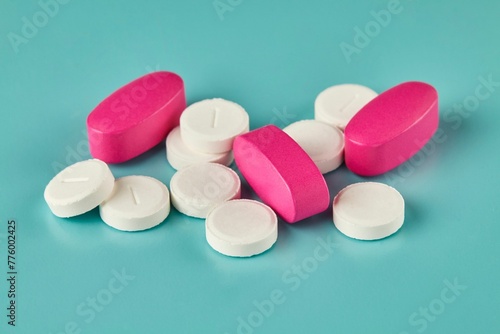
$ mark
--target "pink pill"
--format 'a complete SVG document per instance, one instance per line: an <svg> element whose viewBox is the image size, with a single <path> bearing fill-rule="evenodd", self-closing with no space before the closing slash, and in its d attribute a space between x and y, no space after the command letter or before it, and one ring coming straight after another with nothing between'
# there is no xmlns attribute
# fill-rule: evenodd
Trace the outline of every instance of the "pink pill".
<svg viewBox="0 0 500 334"><path fill-rule="evenodd" d="M268 125L236 137L233 144L233 151L236 164L244 177L259 197L286 221L292 223L304 219L327 209L329 205L329 192L324 178L315 164L304 150L288 135L274 125Z"/></svg>
<svg viewBox="0 0 500 334"><path fill-rule="evenodd" d="M117 90L100 103L89 115L87 119L87 127L90 151L93 157L109 163L120 163L133 158L145 152L165 139L170 130L179 125L180 114L186 107L186 102L183 79L175 73L162 71L148 74L133 81Z"/></svg>
<svg viewBox="0 0 500 334"><path fill-rule="evenodd" d="M407 82L398 85L384 92L365 105L351 120L345 128L345 162L348 168L355 173L365 176L372 176L384 173L398 166L410 158L424 146L437 130L439 121L438 110L438 94L434 87L428 84L420 82Z"/></svg>

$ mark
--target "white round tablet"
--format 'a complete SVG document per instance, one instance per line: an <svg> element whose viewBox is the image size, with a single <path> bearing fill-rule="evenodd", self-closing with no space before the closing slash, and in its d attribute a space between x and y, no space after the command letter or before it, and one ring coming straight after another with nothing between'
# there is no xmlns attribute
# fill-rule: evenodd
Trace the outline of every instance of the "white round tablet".
<svg viewBox="0 0 500 334"><path fill-rule="evenodd" d="M114 178L107 164L100 160L96 159L84 160L66 168L56 175L47 185L44 192L44 198L52 212L59 217L70 217L82 214L91 210L96 207L111 194L114 184Z"/></svg>
<svg viewBox="0 0 500 334"><path fill-rule="evenodd" d="M232 169L217 163L200 163L198 164L189 166L178 171L172 176L170 183L170 188L172 199L172 205L180 212L186 215L198 218L205 218L210 210L216 206L226 201L239 198L241 193L241 183L239 177Z"/></svg>
<svg viewBox="0 0 500 334"><path fill-rule="evenodd" d="M100 213L101 217L106 224L116 229L126 231L138 231L151 228L163 222L170 212L170 205L169 192L166 186L158 180L151 177L134 175L120 178L116 180L114 190L110 197L105 200L100 206Z"/></svg>
<svg viewBox="0 0 500 334"><path fill-rule="evenodd" d="M341 85L337 85L327 88L318 95L315 101L315 119L337 127L343 130L355 114L370 101L378 95L378 94L371 89L362 85L352 84L343 84Z"/></svg>
<svg viewBox="0 0 500 334"><path fill-rule="evenodd" d="M227 201L218 206L209 213L206 219L206 237L207 241L212 248L221 253L228 256L241 257L247 257L259 254L269 249L276 242L278 233L277 216L271 208L260 202L246 199Z"/></svg>
<svg viewBox="0 0 500 334"><path fill-rule="evenodd" d="M290 124L282 130L296 141L315 163L321 172L324 174L334 170L340 166L343 162L344 144L344 135L339 129L317 120L303 120Z"/></svg>
<svg viewBox="0 0 500 334"><path fill-rule="evenodd" d="M338 230L347 236L355 239L366 240L374 240L384 238L391 235L400 229L403 224L405 207L403 198L397 190L385 184L374 182L362 182L350 185L340 191L334 199L333 204L333 221Z"/></svg>
<svg viewBox="0 0 500 334"><path fill-rule="evenodd" d="M186 108L181 115L180 122L181 135L183 140L186 145L197 151L208 153L219 153L231 151L233 141L235 137L249 131L249 117L246 111L239 105L233 102L218 98L201 101L193 104Z"/></svg>
<svg viewBox="0 0 500 334"><path fill-rule="evenodd" d="M178 170L197 163L206 162L212 162L222 164L228 166L232 163L233 159L232 151L220 153L212 153L212 154L200 152L192 149L185 144L182 139L180 133L180 127L175 127L168 135L166 141L166 156L169 163L174 169Z"/></svg>

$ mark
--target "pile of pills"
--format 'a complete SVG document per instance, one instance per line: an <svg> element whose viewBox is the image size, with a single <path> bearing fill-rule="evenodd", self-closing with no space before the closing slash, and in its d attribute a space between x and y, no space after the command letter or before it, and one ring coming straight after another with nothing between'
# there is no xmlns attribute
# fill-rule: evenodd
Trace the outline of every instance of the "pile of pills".
<svg viewBox="0 0 500 334"><path fill-rule="evenodd" d="M169 214L171 205L182 214L205 220L206 240L213 249L227 256L247 257L259 254L271 248L278 238L278 216L287 223L295 223L327 210L332 200L323 174L334 171L344 162L351 171L362 176L380 175L396 167L410 158L427 143L438 127L438 94L432 86L421 82L406 82L393 87L379 95L367 87L351 84L332 86L320 93L315 100L315 119L299 121L281 129L271 124L249 131L249 114L237 103L218 98L205 100L187 106L183 80L177 74L169 72L154 72L135 80L116 91L99 104L89 115L87 121L90 152L95 159L80 162L68 167L55 176L45 188L44 197L51 211L58 217L70 217L83 214L99 206L100 216L105 223L118 230L135 231L149 229L162 223ZM338 230L349 237L362 240L376 240L392 235L403 226L405 208L404 199L396 189L381 183L363 182L350 185L340 191L333 199L333 222ZM170 180L169 187L153 177L133 175L115 179L107 164L127 161L149 150L165 139L166 155L169 164L177 171ZM229 167L233 160L246 181L263 202L241 198L241 182L237 173Z"/></svg>

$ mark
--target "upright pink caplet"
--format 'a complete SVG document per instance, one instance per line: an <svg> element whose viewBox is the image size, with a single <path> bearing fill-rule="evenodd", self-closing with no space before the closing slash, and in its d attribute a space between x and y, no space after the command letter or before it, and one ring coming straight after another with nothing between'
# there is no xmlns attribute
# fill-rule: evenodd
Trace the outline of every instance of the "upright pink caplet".
<svg viewBox="0 0 500 334"><path fill-rule="evenodd" d="M324 211L328 208L330 202L329 191L325 180L321 172L305 151L289 136L274 125L268 125L236 137L233 143L233 152L235 161L243 176L258 196L288 223L293 223Z"/></svg>

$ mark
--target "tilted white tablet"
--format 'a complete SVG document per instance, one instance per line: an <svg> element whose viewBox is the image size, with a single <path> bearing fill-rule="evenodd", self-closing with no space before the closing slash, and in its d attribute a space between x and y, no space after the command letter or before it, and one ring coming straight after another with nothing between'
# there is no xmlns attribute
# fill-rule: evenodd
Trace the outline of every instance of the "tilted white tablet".
<svg viewBox="0 0 500 334"><path fill-rule="evenodd" d="M217 163L201 163L181 169L172 176L170 183L170 188L172 199L172 205L180 212L186 215L198 218L205 218L209 211L218 205L226 201L240 197L241 189L241 182L238 176L232 169Z"/></svg>
<svg viewBox="0 0 500 334"><path fill-rule="evenodd" d="M163 222L170 212L170 205L169 192L167 188L163 183L153 177L132 175L120 178L116 180L113 192L100 206L100 215L104 222L115 229L126 231L138 231L151 228Z"/></svg>
<svg viewBox="0 0 500 334"><path fill-rule="evenodd" d="M378 94L371 89L362 85L352 84L344 84L340 85L337 85L327 88L318 95L315 101L315 119L337 127L343 130L352 117L364 106L370 101L378 95Z"/></svg>
<svg viewBox="0 0 500 334"><path fill-rule="evenodd" d="M207 153L221 153L231 151L234 137L249 131L249 117L246 111L239 105L233 102L218 98L200 101L189 106L181 113L180 122L180 129L182 138L185 144L195 150Z"/></svg>
<svg viewBox="0 0 500 334"><path fill-rule="evenodd" d="M405 207L403 198L397 190L385 184L374 182L363 182L350 185L340 191L334 199L333 204L333 221L338 230L347 236L355 239L366 240L374 240L387 237L399 230L403 224Z"/></svg>
<svg viewBox="0 0 500 334"><path fill-rule="evenodd" d="M218 206L209 213L206 219L206 237L207 241L212 248L221 253L228 256L241 257L247 257L259 254L271 248L277 239L278 231L277 216L271 208L260 202L246 199L227 201Z"/></svg>
<svg viewBox="0 0 500 334"><path fill-rule="evenodd" d="M114 184L114 178L107 164L100 160L95 159L88 160L79 162L66 168L56 175L47 185L44 192L44 198L54 215L61 217L70 217L82 214L91 210L96 207L111 194Z"/></svg>
<svg viewBox="0 0 500 334"><path fill-rule="evenodd" d="M231 164L233 160L233 155L231 151L220 153L205 153L194 150L187 146L183 141L180 134L180 127L175 127L168 135L166 141L166 156L168 161L173 168L177 170L197 163L206 162L210 162L219 163L227 166Z"/></svg>
<svg viewBox="0 0 500 334"><path fill-rule="evenodd" d="M343 162L344 144L344 134L337 128L316 120L303 120L290 124L282 130L296 141L315 163L321 172L324 174L334 170L340 166Z"/></svg>

